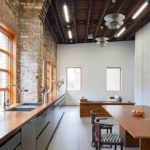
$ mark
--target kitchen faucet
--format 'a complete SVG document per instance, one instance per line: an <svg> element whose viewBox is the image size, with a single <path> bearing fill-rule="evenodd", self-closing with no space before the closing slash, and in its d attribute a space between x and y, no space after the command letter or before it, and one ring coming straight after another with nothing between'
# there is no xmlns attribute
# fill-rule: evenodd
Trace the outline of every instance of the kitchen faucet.
<svg viewBox="0 0 150 150"><path fill-rule="evenodd" d="M11 105L9 99L6 99L6 92L9 87L16 87L18 90L17 86L12 84L13 85L9 85L5 88L4 93L4 100L3 105L4 111L7 107L8 109L10 105Z"/></svg>
<svg viewBox="0 0 150 150"><path fill-rule="evenodd" d="M43 101L44 102L48 102L48 95L53 91L50 89L44 89L42 93L43 95L43 99L42 97Z"/></svg>

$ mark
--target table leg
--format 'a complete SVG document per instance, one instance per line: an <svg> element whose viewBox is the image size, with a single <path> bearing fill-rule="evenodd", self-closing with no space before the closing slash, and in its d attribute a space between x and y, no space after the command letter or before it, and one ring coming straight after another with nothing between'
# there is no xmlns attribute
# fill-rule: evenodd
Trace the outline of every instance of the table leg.
<svg viewBox="0 0 150 150"><path fill-rule="evenodd" d="M150 139L140 139L140 150L150 150Z"/></svg>
<svg viewBox="0 0 150 150"><path fill-rule="evenodd" d="M123 141L125 147L139 147L139 140L134 138L121 126L120 127L120 136L122 137Z"/></svg>

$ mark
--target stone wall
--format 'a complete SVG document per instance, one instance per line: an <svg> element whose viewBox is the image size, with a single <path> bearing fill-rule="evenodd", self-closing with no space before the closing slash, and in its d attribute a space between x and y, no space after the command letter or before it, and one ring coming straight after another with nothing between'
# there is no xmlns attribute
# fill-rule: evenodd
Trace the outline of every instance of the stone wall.
<svg viewBox="0 0 150 150"><path fill-rule="evenodd" d="M17 72L17 84L20 88L20 92L19 93L20 97L20 101L24 102L31 101L37 101L41 100L41 95L40 90L41 92L42 72L42 62L47 59L56 64L56 43L54 40L45 24L41 21L39 16L43 6L43 1L45 0L0 0L0 22L1 22L12 29L12 30L16 32L17 36L17 67L18 65Z"/></svg>

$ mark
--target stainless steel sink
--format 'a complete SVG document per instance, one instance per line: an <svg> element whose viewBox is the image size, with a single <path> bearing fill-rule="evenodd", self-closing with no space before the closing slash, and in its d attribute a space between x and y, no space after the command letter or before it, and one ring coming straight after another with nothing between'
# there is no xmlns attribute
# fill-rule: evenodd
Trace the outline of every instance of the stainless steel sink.
<svg viewBox="0 0 150 150"><path fill-rule="evenodd" d="M23 103L22 106L39 106L43 104L44 103L39 102L37 103Z"/></svg>
<svg viewBox="0 0 150 150"><path fill-rule="evenodd" d="M26 108L16 107L14 108L9 109L6 111L31 111L35 109L36 108Z"/></svg>
<svg viewBox="0 0 150 150"><path fill-rule="evenodd" d="M43 104L39 102L37 103L24 103L19 106L18 106L14 108L9 109L6 111L31 111L35 109L41 105Z"/></svg>

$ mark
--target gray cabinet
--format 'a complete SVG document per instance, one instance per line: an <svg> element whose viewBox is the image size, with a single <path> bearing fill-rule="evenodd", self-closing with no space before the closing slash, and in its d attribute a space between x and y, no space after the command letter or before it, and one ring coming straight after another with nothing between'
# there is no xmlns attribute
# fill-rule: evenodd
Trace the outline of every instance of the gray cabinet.
<svg viewBox="0 0 150 150"><path fill-rule="evenodd" d="M63 115L64 111L64 110L65 96L63 96L56 102L55 103L55 129L59 123L60 120Z"/></svg>
<svg viewBox="0 0 150 150"><path fill-rule="evenodd" d="M51 111L49 115L51 116L51 121L50 119L51 125L51 134L53 135L55 128L55 105L52 105L51 107Z"/></svg>
<svg viewBox="0 0 150 150"><path fill-rule="evenodd" d="M51 111L52 113L51 108L47 108L46 110L37 117L37 128L36 132L37 130L36 136L37 134L36 146L37 144L37 150L45 150L47 147L51 138L52 134L52 126L51 128L52 123L51 125L52 120Z"/></svg>
<svg viewBox="0 0 150 150"><path fill-rule="evenodd" d="M3 145L0 147L0 150L13 150L17 148L17 147L21 142L21 133L20 132L15 135L10 139Z"/></svg>
<svg viewBox="0 0 150 150"><path fill-rule="evenodd" d="M28 149L36 150L36 119L33 119L25 125L22 129L22 150L30 150Z"/></svg>
<svg viewBox="0 0 150 150"><path fill-rule="evenodd" d="M49 122L43 131L40 135L37 140L37 150L46 150L46 147L47 149L51 136L50 138L51 133L50 128L51 125L50 122Z"/></svg>
<svg viewBox="0 0 150 150"><path fill-rule="evenodd" d="M64 112L64 108L65 96L63 96L60 98L40 114L33 119L26 123L18 133L13 136L6 142L0 146L0 150L46 150L51 139L58 125L60 120L62 117Z"/></svg>
<svg viewBox="0 0 150 150"><path fill-rule="evenodd" d="M21 144L14 149L16 150L23 150L21 148Z"/></svg>
<svg viewBox="0 0 150 150"><path fill-rule="evenodd" d="M40 114L37 118L37 122L36 133L37 138L39 135L45 127L50 120L50 119L48 115L48 111L46 110Z"/></svg>

